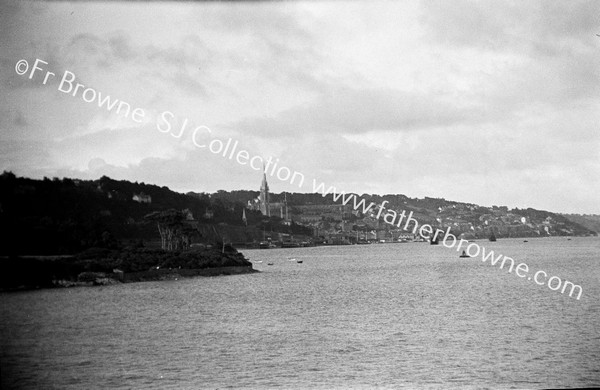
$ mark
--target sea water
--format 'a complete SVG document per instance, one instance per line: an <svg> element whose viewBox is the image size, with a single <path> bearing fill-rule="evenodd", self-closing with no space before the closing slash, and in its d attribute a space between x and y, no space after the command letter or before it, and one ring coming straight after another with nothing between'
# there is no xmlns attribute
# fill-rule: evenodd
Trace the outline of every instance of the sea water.
<svg viewBox="0 0 600 390"><path fill-rule="evenodd" d="M528 264L531 271L540 270L582 286L583 293L580 300L499 269L476 258L464 259L454 250L425 243L384 244L242 251L262 273L231 276L208 277L94 287L41 290L0 294L1 388L44 389L106 389L287 388L520 388L600 386L600 240L596 238L560 238L479 241L480 245Z"/></svg>

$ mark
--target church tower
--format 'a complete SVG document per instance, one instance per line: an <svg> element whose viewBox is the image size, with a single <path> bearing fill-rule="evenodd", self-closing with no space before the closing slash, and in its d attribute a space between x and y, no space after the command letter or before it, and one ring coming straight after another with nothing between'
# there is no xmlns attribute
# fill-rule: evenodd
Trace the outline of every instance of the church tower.
<svg viewBox="0 0 600 390"><path fill-rule="evenodd" d="M269 188L266 177L266 173L263 166L263 178L260 190L259 200L260 204L260 210L262 214L266 216L270 216Z"/></svg>

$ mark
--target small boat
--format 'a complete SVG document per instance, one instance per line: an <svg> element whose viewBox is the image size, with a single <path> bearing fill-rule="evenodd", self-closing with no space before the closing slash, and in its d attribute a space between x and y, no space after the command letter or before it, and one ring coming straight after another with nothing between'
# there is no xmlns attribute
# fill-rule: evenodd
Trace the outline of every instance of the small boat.
<svg viewBox="0 0 600 390"><path fill-rule="evenodd" d="M522 241L525 243L526 243L529 241L527 240Z"/></svg>
<svg viewBox="0 0 600 390"><path fill-rule="evenodd" d="M269 265L273 265L275 263L271 262L266 263Z"/></svg>
<svg viewBox="0 0 600 390"><path fill-rule="evenodd" d="M438 239L437 236L435 240L431 239L430 240L430 245L436 245L440 244L438 243Z"/></svg>
<svg viewBox="0 0 600 390"><path fill-rule="evenodd" d="M458 257L463 258L470 258L471 256L469 255L463 250L461 255Z"/></svg>
<svg viewBox="0 0 600 390"><path fill-rule="evenodd" d="M495 235L493 234L495 233L492 233L489 238L489 241L494 242L497 240Z"/></svg>
<svg viewBox="0 0 600 390"><path fill-rule="evenodd" d="M301 263L299 264L303 263L303 260L297 260L297 263Z"/></svg>

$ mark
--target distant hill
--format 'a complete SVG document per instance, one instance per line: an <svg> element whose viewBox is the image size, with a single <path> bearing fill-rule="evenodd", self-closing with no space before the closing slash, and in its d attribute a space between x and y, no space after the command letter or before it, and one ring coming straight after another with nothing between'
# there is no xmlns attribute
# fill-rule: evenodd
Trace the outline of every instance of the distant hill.
<svg viewBox="0 0 600 390"><path fill-rule="evenodd" d="M561 214L567 219L597 233L600 233L600 215L586 214L580 215L582 214Z"/></svg>
<svg viewBox="0 0 600 390"><path fill-rule="evenodd" d="M387 230L391 226L378 222L372 216L351 214L347 220L343 221L324 215L321 221L303 225L299 223L303 205L336 205L331 196L324 197L319 194L292 193L271 195L271 202L281 202L286 198L294 220L290 222L277 217L265 217L259 211L246 208L247 202L259 196L257 191L219 191L213 194L195 193L182 194L157 185L114 180L105 176L97 180L82 180L63 178L37 180L17 177L8 171L0 175L0 255L48 255L73 254L92 247L114 249L161 244L156 220L147 217L172 212L178 213L194 231L190 243L228 242L235 243L263 241L266 232L274 237L278 235L311 236L314 228L322 235L337 234L360 229ZM498 237L519 237L565 235L597 235L600 225L596 217L563 215L532 209L517 209L509 210L505 207L487 207L435 198L414 199L401 195L365 195L364 199L378 204L387 199L389 209L412 211L419 224L427 223L436 226L451 227L453 232L478 237L487 237L492 229ZM246 220L241 220L245 208Z"/></svg>
<svg viewBox="0 0 600 390"><path fill-rule="evenodd" d="M587 226L559 214L544 210L509 208L505 206L493 206L489 207L468 203L447 200L442 198L411 198L401 194L376 195L364 194L354 194L357 198L364 199L367 203L372 202L378 205L387 200L386 208L398 211L405 210L408 215L411 211L420 224L429 224L436 227L450 228L454 234L462 234L466 238L488 238L492 231L498 238L509 237L575 236L597 235L596 231ZM394 230L392 226L383 222L382 217L378 222L373 213L366 215L358 213L344 217L330 218L338 208L332 206L329 212L323 212L323 220L310 223L321 232L336 234L345 231L345 235L350 235L345 227L354 225L352 230ZM303 220L303 205L340 205L340 199L336 203L331 195L325 196L315 193L286 193L285 197L294 219ZM218 191L218 198L229 201L246 199L257 196L259 192L245 191L236 191L232 192ZM270 194L271 202L283 202L284 194ZM350 214L353 210L351 205L346 207L346 214Z"/></svg>

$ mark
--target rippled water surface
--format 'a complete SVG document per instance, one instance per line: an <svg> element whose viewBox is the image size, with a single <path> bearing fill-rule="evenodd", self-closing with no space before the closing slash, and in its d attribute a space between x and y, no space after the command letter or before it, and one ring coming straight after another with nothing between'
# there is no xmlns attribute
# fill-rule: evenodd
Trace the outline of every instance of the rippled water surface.
<svg viewBox="0 0 600 390"><path fill-rule="evenodd" d="M600 240L595 238L557 238L482 242L478 243L529 265L532 273L540 269L582 286L584 291L580 301L485 264L477 259L459 259L455 250L420 243L243 251L261 272L257 274L151 282L92 288L73 288L0 294L2 388L77 389L104 388L168 389L245 387L250 388L364 388L382 387L435 388L531 388L600 386ZM302 265L287 258L303 259Z"/></svg>

